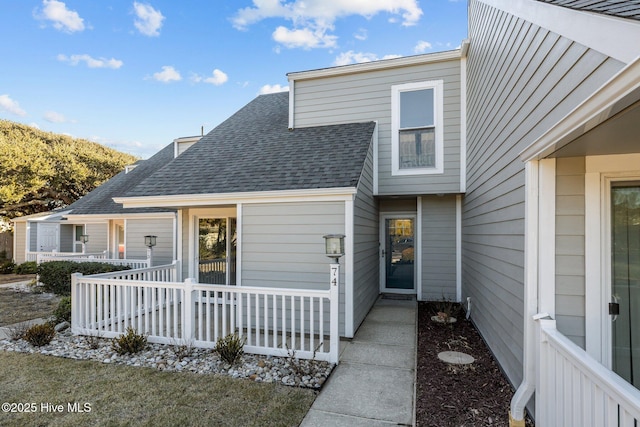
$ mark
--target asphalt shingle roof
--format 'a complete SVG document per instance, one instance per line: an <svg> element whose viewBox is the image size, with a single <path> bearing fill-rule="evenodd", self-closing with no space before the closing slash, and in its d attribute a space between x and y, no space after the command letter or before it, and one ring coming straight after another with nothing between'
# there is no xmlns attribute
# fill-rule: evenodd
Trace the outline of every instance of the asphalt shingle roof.
<svg viewBox="0 0 640 427"><path fill-rule="evenodd" d="M301 128L288 131L288 92L259 96L217 127L165 167L155 172L129 191L124 197L191 194L206 194L347 187L355 187L358 183L372 138L375 122L357 123Z"/></svg>
<svg viewBox="0 0 640 427"><path fill-rule="evenodd" d="M537 0L539 1L573 9L605 14L618 17L631 19L640 20L640 0Z"/></svg>
<svg viewBox="0 0 640 427"><path fill-rule="evenodd" d="M164 212L168 209L147 208L124 209L121 204L118 204L113 201L113 197L123 196L124 194L158 169L162 167L172 160L174 153L173 142L165 147L149 159L137 162L137 166L126 174L124 170L69 206L64 209L67 210L72 209L71 215L104 214L139 213L158 212Z"/></svg>

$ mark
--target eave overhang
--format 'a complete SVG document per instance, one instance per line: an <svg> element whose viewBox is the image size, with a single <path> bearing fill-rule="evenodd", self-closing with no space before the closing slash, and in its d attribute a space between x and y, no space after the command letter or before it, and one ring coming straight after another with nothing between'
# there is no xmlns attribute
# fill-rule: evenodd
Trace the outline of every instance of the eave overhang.
<svg viewBox="0 0 640 427"><path fill-rule="evenodd" d="M123 204L124 208L141 208L145 207L174 208L197 207L219 205L233 205L241 203L262 203L308 201L321 201L352 200L357 192L356 187L340 187L336 188L330 188L252 192L230 193L190 194L164 196L166 195L131 197L120 197L114 198L114 202Z"/></svg>

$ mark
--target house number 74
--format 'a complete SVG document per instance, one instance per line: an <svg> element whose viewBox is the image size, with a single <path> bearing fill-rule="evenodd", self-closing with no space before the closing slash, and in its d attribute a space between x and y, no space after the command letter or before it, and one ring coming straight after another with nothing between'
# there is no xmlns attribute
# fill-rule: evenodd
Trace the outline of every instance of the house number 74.
<svg viewBox="0 0 640 427"><path fill-rule="evenodd" d="M337 286L338 284L339 270L339 265L332 265L331 268L330 278L330 282L331 286Z"/></svg>

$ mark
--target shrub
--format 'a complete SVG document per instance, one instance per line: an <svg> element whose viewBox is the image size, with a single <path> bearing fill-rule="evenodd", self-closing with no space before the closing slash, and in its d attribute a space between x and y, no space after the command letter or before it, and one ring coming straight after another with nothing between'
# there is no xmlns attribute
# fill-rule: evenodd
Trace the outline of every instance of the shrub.
<svg viewBox="0 0 640 427"><path fill-rule="evenodd" d="M23 338L28 342L34 346L43 346L49 344L55 335L55 330L53 326L49 323L45 323L43 324L37 324L30 327L25 331Z"/></svg>
<svg viewBox="0 0 640 427"><path fill-rule="evenodd" d="M64 321L71 322L71 296L63 296L59 302L57 307L54 311L53 314L57 323L64 322Z"/></svg>
<svg viewBox="0 0 640 427"><path fill-rule="evenodd" d="M220 357L223 360L233 366L240 358L244 352L243 348L246 341L246 337L240 337L236 331L234 333L218 339L214 350Z"/></svg>
<svg viewBox="0 0 640 427"><path fill-rule="evenodd" d="M147 336L139 334L132 327L128 327L125 333L117 338L116 337L112 343L112 347L118 354L123 355L129 353L133 354L144 350L147 344Z"/></svg>
<svg viewBox="0 0 640 427"><path fill-rule="evenodd" d="M94 262L83 262L81 263L69 261L54 261L42 263L38 267L39 281L43 284L46 292L52 292L59 295L70 295L71 291L71 274L76 273L81 273L85 275L104 273L131 269L127 266L119 266L106 263Z"/></svg>
<svg viewBox="0 0 640 427"><path fill-rule="evenodd" d="M38 268L38 264L34 261L28 261L23 263L16 266L15 267L13 272L16 274L22 275L29 274L37 274Z"/></svg>
<svg viewBox="0 0 640 427"><path fill-rule="evenodd" d="M0 261L0 274L12 274L16 265L11 260L8 260L4 261Z"/></svg>

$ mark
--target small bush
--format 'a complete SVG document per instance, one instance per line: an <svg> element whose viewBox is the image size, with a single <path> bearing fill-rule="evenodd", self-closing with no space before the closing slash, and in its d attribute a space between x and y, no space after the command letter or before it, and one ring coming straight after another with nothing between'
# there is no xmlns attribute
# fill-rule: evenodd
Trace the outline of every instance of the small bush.
<svg viewBox="0 0 640 427"><path fill-rule="evenodd" d="M142 351L146 347L147 343L147 338L145 335L139 334L132 327L128 327L125 333L119 337L114 339L112 343L112 347L117 354L123 355L129 353L133 354Z"/></svg>
<svg viewBox="0 0 640 427"><path fill-rule="evenodd" d="M28 261L23 263L16 266L15 267L13 272L16 274L22 275L31 274L37 274L38 268L38 264L34 261Z"/></svg>
<svg viewBox="0 0 640 427"><path fill-rule="evenodd" d="M237 332L226 336L217 340L214 350L220 357L224 361L232 365L239 361L244 352L243 348L246 342L246 337L240 337Z"/></svg>
<svg viewBox="0 0 640 427"><path fill-rule="evenodd" d="M38 267L39 280L44 286L45 291L54 293L58 295L70 295L71 291L71 274L76 273L81 273L85 275L104 273L131 269L127 266L119 266L106 263L94 262L83 262L81 263L69 261L54 261L42 263Z"/></svg>
<svg viewBox="0 0 640 427"><path fill-rule="evenodd" d="M57 307L54 311L53 314L57 323L64 322L64 321L71 322L71 296L63 296L59 302Z"/></svg>
<svg viewBox="0 0 640 427"><path fill-rule="evenodd" d="M10 274L14 272L14 269L16 265L13 261L9 260L5 260L7 261L0 261L0 274Z"/></svg>
<svg viewBox="0 0 640 427"><path fill-rule="evenodd" d="M27 329L25 333L23 338L32 345L40 347L49 344L55 335L55 330L53 326L49 323L45 323L43 324L37 324L32 326Z"/></svg>

